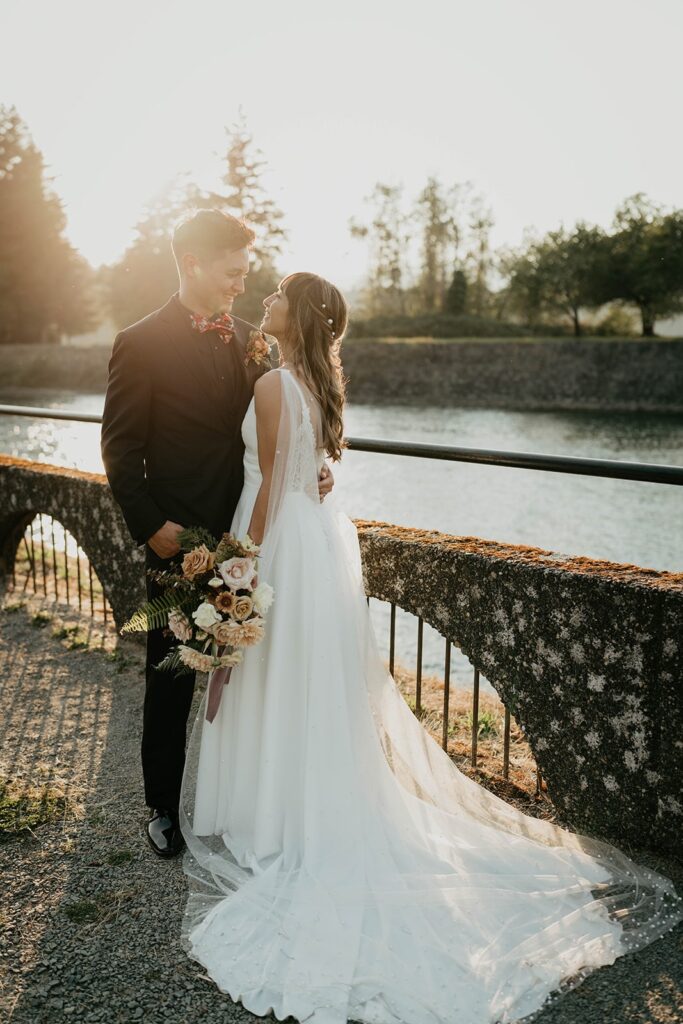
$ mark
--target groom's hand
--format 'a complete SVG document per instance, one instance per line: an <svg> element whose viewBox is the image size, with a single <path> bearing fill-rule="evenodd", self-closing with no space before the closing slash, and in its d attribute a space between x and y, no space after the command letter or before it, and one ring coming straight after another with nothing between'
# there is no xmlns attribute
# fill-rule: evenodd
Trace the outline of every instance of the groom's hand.
<svg viewBox="0 0 683 1024"><path fill-rule="evenodd" d="M157 556L163 559L169 559L180 551L180 547L177 541L177 537L179 533L184 528L179 524L170 521L166 521L162 527L153 535L149 538L147 543Z"/></svg>
<svg viewBox="0 0 683 1024"><path fill-rule="evenodd" d="M324 463L319 476L319 491L320 501L322 502L326 496L330 494L334 486L334 478L332 472L327 463Z"/></svg>

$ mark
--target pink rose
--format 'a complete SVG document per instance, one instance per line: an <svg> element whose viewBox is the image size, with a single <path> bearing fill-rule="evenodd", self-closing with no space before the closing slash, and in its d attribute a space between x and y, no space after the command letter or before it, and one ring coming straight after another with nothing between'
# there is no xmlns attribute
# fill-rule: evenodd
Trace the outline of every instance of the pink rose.
<svg viewBox="0 0 683 1024"><path fill-rule="evenodd" d="M250 588L254 579L256 571L256 565L253 559L233 557L221 563L216 568L227 586L233 590L246 589Z"/></svg>

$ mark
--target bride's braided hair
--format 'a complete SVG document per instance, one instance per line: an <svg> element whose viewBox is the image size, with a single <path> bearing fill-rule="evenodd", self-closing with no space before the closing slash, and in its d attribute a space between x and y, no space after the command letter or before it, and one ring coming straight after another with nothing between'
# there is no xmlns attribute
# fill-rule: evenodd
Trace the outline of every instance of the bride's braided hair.
<svg viewBox="0 0 683 1024"><path fill-rule="evenodd" d="M320 405L322 420L323 446L334 462L340 459L343 446L343 411L345 396L345 384L339 352L342 339L347 327L348 315L346 302L340 291L328 281L311 273L301 272L290 275L280 284L288 301L288 322L286 336L288 357Z"/></svg>

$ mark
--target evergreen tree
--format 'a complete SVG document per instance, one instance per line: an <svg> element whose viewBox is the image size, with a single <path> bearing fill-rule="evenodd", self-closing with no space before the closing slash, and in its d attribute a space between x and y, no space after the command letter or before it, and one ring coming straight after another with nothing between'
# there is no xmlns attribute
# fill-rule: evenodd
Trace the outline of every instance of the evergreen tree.
<svg viewBox="0 0 683 1024"><path fill-rule="evenodd" d="M450 284L446 293L443 307L445 312L455 315L461 315L467 312L468 304L468 282L466 274L463 270L458 268L454 272Z"/></svg>
<svg viewBox="0 0 683 1024"><path fill-rule="evenodd" d="M122 328L137 321L164 304L178 288L178 275L171 247L171 241L174 225L185 213L196 207L208 205L195 187L185 184L179 179L149 204L143 217L136 226L134 240L117 263L103 269L102 277L112 318L117 327Z"/></svg>
<svg viewBox="0 0 683 1024"><path fill-rule="evenodd" d="M226 130L228 145L224 158L225 172L221 180L226 190L210 194L207 198L210 205L245 220L256 235L253 251L253 259L245 294L236 301L234 307L236 314L250 321L259 322L263 312L262 301L277 285L279 278L276 267L286 235L283 223L284 215L266 191L262 179L267 165L260 150L254 147L253 137L247 128L244 116L240 113L240 119Z"/></svg>
<svg viewBox="0 0 683 1024"><path fill-rule="evenodd" d="M202 191L179 179L147 208L145 215L136 227L136 237L119 262L105 270L104 275L112 316L118 327L130 324L162 305L178 287L178 278L171 248L171 241L174 225L188 211L199 208L216 208L244 220L257 234L251 270L246 283L246 293L234 302L234 314L252 322L259 323L263 312L262 301L278 284L275 261L280 252L285 234L281 221L284 215L268 197L261 181L265 164L259 152L253 150L253 141L242 120L227 131L229 142L225 160L226 169L221 181L225 191Z"/></svg>
<svg viewBox="0 0 683 1024"><path fill-rule="evenodd" d="M14 108L0 107L0 343L35 343L59 340L64 333L78 333L94 326L94 316L88 287L90 276L88 266L64 236L66 221L61 202L50 188L43 157L30 137L26 126Z"/></svg>

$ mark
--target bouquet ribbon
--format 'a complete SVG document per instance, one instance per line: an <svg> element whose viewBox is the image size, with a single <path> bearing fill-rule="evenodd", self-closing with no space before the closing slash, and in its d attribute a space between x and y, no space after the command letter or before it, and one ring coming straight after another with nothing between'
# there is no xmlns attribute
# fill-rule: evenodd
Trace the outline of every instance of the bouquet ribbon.
<svg viewBox="0 0 683 1024"><path fill-rule="evenodd" d="M208 722L212 723L218 711L222 696L224 685L228 683L232 669L231 665L217 668L212 671L208 682L206 712L205 717Z"/></svg>

